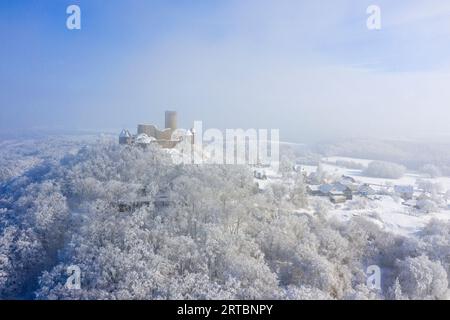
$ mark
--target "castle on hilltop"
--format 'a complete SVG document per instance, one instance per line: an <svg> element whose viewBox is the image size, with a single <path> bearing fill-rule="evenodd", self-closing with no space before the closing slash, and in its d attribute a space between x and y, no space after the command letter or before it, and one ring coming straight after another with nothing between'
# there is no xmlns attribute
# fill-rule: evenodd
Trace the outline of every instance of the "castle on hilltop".
<svg viewBox="0 0 450 320"><path fill-rule="evenodd" d="M143 146L156 143L163 148L170 149L174 148L179 143L182 141L189 140L192 144L194 141L194 131L193 129L185 131L186 130L177 129L177 113L174 111L165 111L165 128L161 130L158 129L156 125L150 124L139 124L137 128L137 134L133 135L126 129L122 130L119 136L119 144L124 145L139 145Z"/></svg>

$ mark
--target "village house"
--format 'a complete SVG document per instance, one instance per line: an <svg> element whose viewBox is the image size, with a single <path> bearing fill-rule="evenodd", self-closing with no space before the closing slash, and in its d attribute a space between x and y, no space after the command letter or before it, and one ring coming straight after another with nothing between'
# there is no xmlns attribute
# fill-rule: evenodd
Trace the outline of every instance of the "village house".
<svg viewBox="0 0 450 320"><path fill-rule="evenodd" d="M330 198L333 203L340 203L344 202L353 198L353 193L352 189L348 186L339 182L335 183L318 185L308 185L307 190L310 195L321 196L325 196Z"/></svg>
<svg viewBox="0 0 450 320"><path fill-rule="evenodd" d="M404 200L409 200L413 199L414 191L414 187L410 185L395 185L394 187L394 191L398 196Z"/></svg>
<svg viewBox="0 0 450 320"><path fill-rule="evenodd" d="M343 175L340 182L346 184L352 184L356 183L356 181L353 177L349 176Z"/></svg>
<svg viewBox="0 0 450 320"><path fill-rule="evenodd" d="M367 197L376 194L376 191L368 184L366 183L362 185L358 188L358 193L362 196Z"/></svg>
<svg viewBox="0 0 450 320"><path fill-rule="evenodd" d="M319 190L320 186L321 185L307 185L307 191L310 195L317 196L321 195L320 188Z"/></svg>

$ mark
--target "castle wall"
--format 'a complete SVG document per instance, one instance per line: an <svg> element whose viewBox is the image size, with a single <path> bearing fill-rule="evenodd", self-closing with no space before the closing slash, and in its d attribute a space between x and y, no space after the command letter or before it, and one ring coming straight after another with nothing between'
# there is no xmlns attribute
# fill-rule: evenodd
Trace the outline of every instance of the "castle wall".
<svg viewBox="0 0 450 320"><path fill-rule="evenodd" d="M177 130L177 113L174 111L165 111L165 129L159 130L155 125L147 124L139 124L137 130L137 135L144 134L148 136L155 138L157 143L164 148L174 148L179 141L177 140L172 140L172 135L175 130Z"/></svg>
<svg viewBox="0 0 450 320"><path fill-rule="evenodd" d="M139 125L138 126L138 135L141 134L145 134L150 137L155 137L153 138L158 139L158 135L157 133L159 130L153 125L141 124Z"/></svg>

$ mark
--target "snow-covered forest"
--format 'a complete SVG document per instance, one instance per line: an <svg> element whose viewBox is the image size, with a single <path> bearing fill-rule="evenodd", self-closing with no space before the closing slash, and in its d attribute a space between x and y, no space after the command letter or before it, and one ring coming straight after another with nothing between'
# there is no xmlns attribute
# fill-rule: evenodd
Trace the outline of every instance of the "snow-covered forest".
<svg viewBox="0 0 450 320"><path fill-rule="evenodd" d="M108 139L71 139L66 137L32 141L7 141L0 144L0 298L25 299L444 299L449 298L450 253L450 223L433 219L420 231L411 236L389 232L365 217L359 215L343 222L328 213L330 205L308 196L303 175L281 165L283 176L292 180L291 184L275 183L262 190L256 186L251 168L246 166L206 165L173 165L169 154L156 147L139 148L119 145ZM382 270L381 291L367 287L366 268L375 264ZM67 267L77 265L81 271L81 289L66 288Z"/></svg>

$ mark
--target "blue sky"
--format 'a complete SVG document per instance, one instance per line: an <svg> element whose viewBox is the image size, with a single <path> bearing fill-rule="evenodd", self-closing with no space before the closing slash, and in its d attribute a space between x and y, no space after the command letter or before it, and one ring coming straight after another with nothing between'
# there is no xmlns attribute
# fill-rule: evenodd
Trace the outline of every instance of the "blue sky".
<svg viewBox="0 0 450 320"><path fill-rule="evenodd" d="M187 127L195 120L203 120L206 127L231 128L280 128L282 139L296 141L344 136L381 135L386 137L411 136L448 133L450 60L450 2L443 0L418 1L324 0L320 1L276 0L178 0L79 0L2 0L0 7L0 132L19 132L35 129L105 130L118 132L123 127L133 129L138 122L163 123L163 110L177 109L182 126ZM66 30L66 7L71 4L80 5L82 14L82 30ZM373 3L381 7L382 30L370 32L366 27L366 8Z"/></svg>

